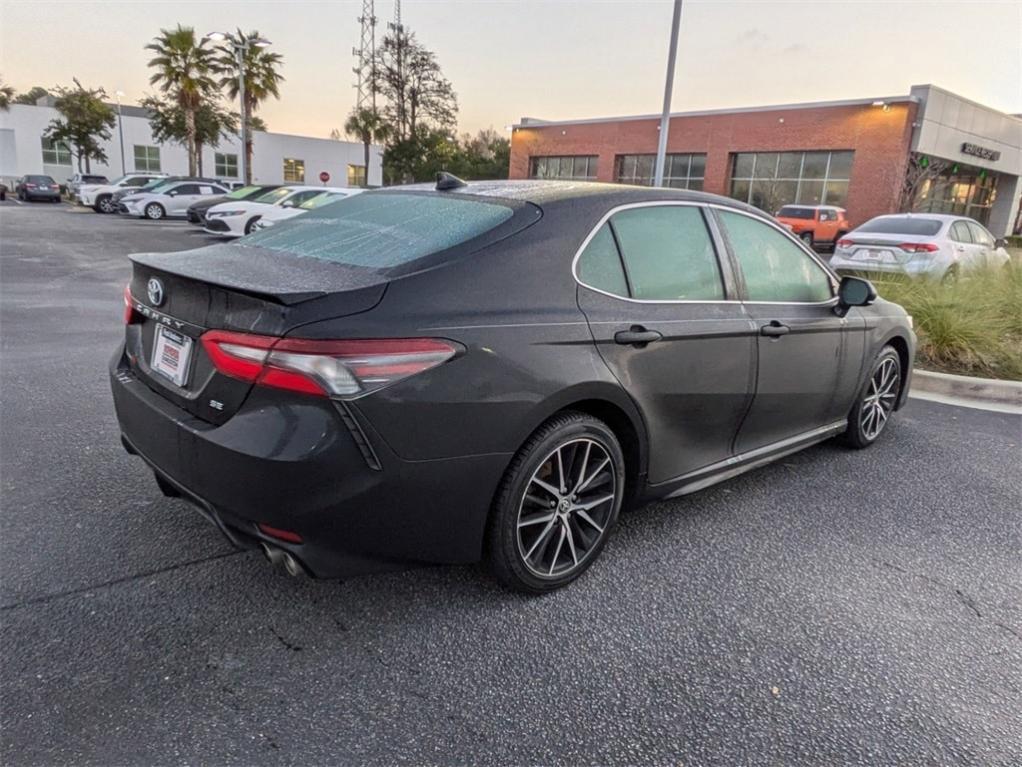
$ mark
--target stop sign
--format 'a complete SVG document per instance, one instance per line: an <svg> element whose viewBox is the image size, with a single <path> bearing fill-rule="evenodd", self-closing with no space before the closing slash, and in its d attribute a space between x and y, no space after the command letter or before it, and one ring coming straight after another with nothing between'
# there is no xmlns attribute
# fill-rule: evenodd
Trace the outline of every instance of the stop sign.
<svg viewBox="0 0 1022 767"><path fill-rule="evenodd" d="M319 175L319 179L323 184L327 183L330 179L330 175L327 171L322 171Z"/></svg>

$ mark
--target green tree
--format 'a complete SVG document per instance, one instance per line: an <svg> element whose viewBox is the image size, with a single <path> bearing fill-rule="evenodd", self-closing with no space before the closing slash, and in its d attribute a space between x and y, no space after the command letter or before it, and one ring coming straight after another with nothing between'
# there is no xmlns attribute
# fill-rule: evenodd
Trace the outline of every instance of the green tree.
<svg viewBox="0 0 1022 767"><path fill-rule="evenodd" d="M219 84L230 100L239 99L240 83L239 64L235 46L246 44L243 55L245 78L244 84L243 125L248 124L253 129L254 113L262 103L271 97L280 99L279 88L284 79L279 70L284 58L279 54L255 44L263 38L257 30L245 34L239 28L236 34L229 36L219 48L214 64L214 70L220 78ZM251 183L253 143L250 131L243 138L244 142L246 183Z"/></svg>
<svg viewBox="0 0 1022 767"><path fill-rule="evenodd" d="M15 97L12 103L31 105L35 105L39 99L51 95L48 90L40 86L33 86L30 90Z"/></svg>
<svg viewBox="0 0 1022 767"><path fill-rule="evenodd" d="M44 134L46 138L66 144L77 161L78 171L83 172L91 172L91 160L106 162L107 156L99 143L110 138L112 129L116 124L116 115L113 109L103 101L106 95L103 88L87 89L75 78L75 88L58 88L55 106L61 117L51 121Z"/></svg>
<svg viewBox="0 0 1022 767"><path fill-rule="evenodd" d="M386 149L383 160L385 178L389 184L405 183L433 180L437 171L450 169L459 153L458 143L449 132L440 129L420 127L413 137L392 142Z"/></svg>
<svg viewBox="0 0 1022 767"><path fill-rule="evenodd" d="M195 139L198 157L197 166L197 176L203 174L202 149L206 146L217 148L222 140L227 140L238 133L238 113L231 112L215 102L204 102L195 112ZM187 122L185 112L177 102L155 96L149 96L142 100L140 105L148 110L150 126L154 139L159 142L170 142L188 146Z"/></svg>
<svg viewBox="0 0 1022 767"><path fill-rule="evenodd" d="M446 169L462 178L475 180L496 179L506 179L509 173L510 151L510 142L508 138L490 128L479 131L475 136L465 133L458 139L458 152Z"/></svg>
<svg viewBox="0 0 1022 767"><path fill-rule="evenodd" d="M447 131L454 129L458 110L457 97L450 83L443 75L434 53L419 43L414 34L400 25L384 38L377 53L375 72L378 91L387 102L383 114L392 127L394 142L404 142L415 137L420 126Z"/></svg>
<svg viewBox="0 0 1022 767"><path fill-rule="evenodd" d="M15 89L11 86L3 83L2 79L0 79L0 111L8 111L10 104L15 98Z"/></svg>
<svg viewBox="0 0 1022 767"><path fill-rule="evenodd" d="M196 175L200 161L196 119L197 112L203 104L214 99L217 84L213 76L214 52L206 47L204 38L197 40L193 28L178 25L174 30L161 29L161 33L146 48L156 54L147 65L155 70L150 79L150 83L159 87L160 91L168 96L181 108L185 123L186 144L189 160L189 175Z"/></svg>
<svg viewBox="0 0 1022 767"><path fill-rule="evenodd" d="M363 143L364 150L365 186L369 184L370 150L372 143L383 143L389 139L392 131L390 125L375 111L371 109L355 109L349 116L344 126L344 130L348 135L356 137Z"/></svg>

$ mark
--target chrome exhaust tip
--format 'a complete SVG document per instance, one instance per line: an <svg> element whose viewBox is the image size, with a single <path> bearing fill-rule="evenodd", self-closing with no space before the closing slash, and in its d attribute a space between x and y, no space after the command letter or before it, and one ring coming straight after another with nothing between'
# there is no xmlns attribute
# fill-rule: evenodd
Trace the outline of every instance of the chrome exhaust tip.
<svg viewBox="0 0 1022 767"><path fill-rule="evenodd" d="M281 552L281 557L284 569L287 574L293 577L297 577L305 573L304 569L297 559L287 552Z"/></svg>
<svg viewBox="0 0 1022 767"><path fill-rule="evenodd" d="M285 555L284 552L265 543L260 543L260 547L267 561L275 568L280 566Z"/></svg>

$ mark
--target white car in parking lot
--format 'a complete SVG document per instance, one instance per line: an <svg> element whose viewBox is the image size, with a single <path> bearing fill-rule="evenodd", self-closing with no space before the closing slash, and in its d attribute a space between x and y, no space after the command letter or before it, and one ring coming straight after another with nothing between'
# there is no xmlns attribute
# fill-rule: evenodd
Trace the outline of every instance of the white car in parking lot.
<svg viewBox="0 0 1022 767"><path fill-rule="evenodd" d="M1011 261L1003 240L998 240L975 220L961 216L921 213L878 216L842 237L837 243L829 265L837 271L863 271L940 279L952 279L971 270L985 266L1001 267Z"/></svg>
<svg viewBox="0 0 1022 767"><path fill-rule="evenodd" d="M269 228L280 222L296 217L310 210L314 210L363 192L363 189L349 189L325 191L304 201L297 205L271 205L251 227L253 231L257 231Z"/></svg>
<svg viewBox="0 0 1022 767"><path fill-rule="evenodd" d="M168 177L167 173L156 173L147 172L127 174L107 184L82 184L77 191L76 200L79 204L94 208L97 212L106 213L111 213L115 212L114 194L120 190L141 187L154 179Z"/></svg>
<svg viewBox="0 0 1022 767"><path fill-rule="evenodd" d="M362 190L316 186L291 185L280 187L252 200L227 202L214 206L206 213L204 230L208 233L225 237L240 237L252 232L256 223L264 216L274 216L281 211L297 209L304 203L325 193L334 193L340 195L349 195ZM296 211L293 215L304 211Z"/></svg>
<svg viewBox="0 0 1022 767"><path fill-rule="evenodd" d="M179 182L163 185L121 198L120 205L126 214L153 220L158 220L169 217L183 218L187 216L187 210L190 205L208 196L227 194L229 190L218 184L192 180L183 180Z"/></svg>

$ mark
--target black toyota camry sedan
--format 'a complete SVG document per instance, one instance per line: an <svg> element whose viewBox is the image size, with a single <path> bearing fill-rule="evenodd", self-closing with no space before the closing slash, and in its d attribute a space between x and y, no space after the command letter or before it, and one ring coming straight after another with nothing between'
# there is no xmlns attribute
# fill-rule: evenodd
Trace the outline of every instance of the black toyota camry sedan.
<svg viewBox="0 0 1022 767"><path fill-rule="evenodd" d="M149 463L164 494L186 498L238 546L261 546L269 560L291 572L332 578L417 564L486 562L502 583L527 592L546 592L577 579L597 558L624 506L693 492L833 436L858 449L874 443L906 399L916 340L903 308L878 298L868 281L836 277L818 257L762 212L732 200L696 192L570 182L464 182L445 176L434 185L385 189L354 196L242 240L184 252L135 256L125 296L125 341L111 360L111 384L124 447Z"/></svg>

